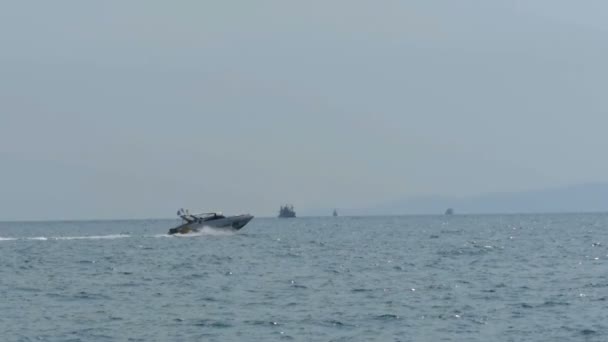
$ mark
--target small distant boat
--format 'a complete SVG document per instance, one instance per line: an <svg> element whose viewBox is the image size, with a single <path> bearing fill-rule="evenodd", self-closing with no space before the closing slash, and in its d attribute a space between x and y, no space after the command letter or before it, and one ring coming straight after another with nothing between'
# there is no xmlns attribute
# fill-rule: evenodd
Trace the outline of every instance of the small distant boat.
<svg viewBox="0 0 608 342"><path fill-rule="evenodd" d="M294 218L296 217L296 213L294 209L293 205L283 205L285 206L281 206L280 209L278 217L281 218Z"/></svg>
<svg viewBox="0 0 608 342"><path fill-rule="evenodd" d="M454 214L454 210L452 208L448 208L445 212L445 215L452 215Z"/></svg>
<svg viewBox="0 0 608 342"><path fill-rule="evenodd" d="M248 214L233 216L225 216L220 213L212 213L190 214L188 210L181 209L176 213L184 221L179 226L170 229L168 235L179 234L185 234L199 231L204 227L219 228L224 229L237 230L241 229L254 218L253 216Z"/></svg>
<svg viewBox="0 0 608 342"><path fill-rule="evenodd" d="M333 216L336 217L338 216L338 213L336 209L334 209L333 212Z"/></svg>

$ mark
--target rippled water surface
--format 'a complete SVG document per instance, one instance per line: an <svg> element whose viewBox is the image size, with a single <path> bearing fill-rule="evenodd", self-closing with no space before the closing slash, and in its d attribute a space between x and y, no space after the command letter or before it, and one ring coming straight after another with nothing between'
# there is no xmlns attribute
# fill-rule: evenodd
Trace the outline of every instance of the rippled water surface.
<svg viewBox="0 0 608 342"><path fill-rule="evenodd" d="M255 341L287 340L300 341L608 341L608 215L583 215L562 215L415 217L256 219L237 234L207 229L196 236L170 237L163 234L177 221L123 221L0 223L0 341Z"/></svg>

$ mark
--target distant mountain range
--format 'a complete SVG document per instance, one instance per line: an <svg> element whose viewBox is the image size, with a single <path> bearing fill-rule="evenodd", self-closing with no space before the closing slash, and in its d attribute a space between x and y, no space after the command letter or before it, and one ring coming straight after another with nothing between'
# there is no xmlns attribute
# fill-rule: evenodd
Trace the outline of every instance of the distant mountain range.
<svg viewBox="0 0 608 342"><path fill-rule="evenodd" d="M341 209L340 214L345 216L352 215L392 215L425 214L443 214L447 208L453 208L456 214L531 213L587 212L601 212L608 211L608 183L590 183L563 187L517 192L491 193L468 197L453 197L431 196L406 198L381 204L371 208L357 209ZM328 216L329 210L323 214Z"/></svg>

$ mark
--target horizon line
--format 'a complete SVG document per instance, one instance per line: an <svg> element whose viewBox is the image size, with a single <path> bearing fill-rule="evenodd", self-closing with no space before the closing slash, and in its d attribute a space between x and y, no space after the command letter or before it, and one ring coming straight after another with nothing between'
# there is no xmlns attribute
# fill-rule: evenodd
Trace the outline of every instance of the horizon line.
<svg viewBox="0 0 608 342"><path fill-rule="evenodd" d="M505 216L528 215L569 215L592 214L608 214L608 210L604 211L559 211L537 212L505 212L483 213L456 213L449 215L439 213L435 214L431 213L423 213L415 214L411 213L399 214L376 214L354 215L341 215L337 217L330 215L305 215L292 218L280 218L276 216L254 216L254 218L263 219L292 220L300 218L330 218L334 219L345 218L367 218L390 217L433 217L438 216L443 217L466 216ZM54 222L58 223L65 222L94 222L127 221L158 221L179 220L179 218L100 218L96 219L90 218L82 219L12 219L6 220L0 219L0 223L47 223Z"/></svg>

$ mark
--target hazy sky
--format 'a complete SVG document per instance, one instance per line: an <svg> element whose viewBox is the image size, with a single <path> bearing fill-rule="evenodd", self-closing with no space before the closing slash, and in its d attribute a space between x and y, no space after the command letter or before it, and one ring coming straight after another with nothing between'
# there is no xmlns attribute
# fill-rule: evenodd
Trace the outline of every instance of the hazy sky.
<svg viewBox="0 0 608 342"><path fill-rule="evenodd" d="M608 181L608 83L608 2L603 0L439 1L150 1L80 1L0 1L0 219L171 217L179 207L273 216L282 202L291 202L301 209L363 206L396 198L430 194L463 196L493 191L512 191L594 181Z"/></svg>

